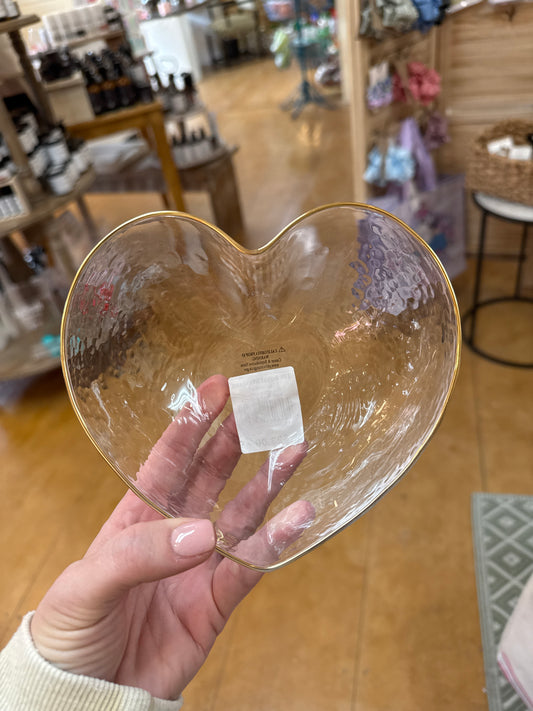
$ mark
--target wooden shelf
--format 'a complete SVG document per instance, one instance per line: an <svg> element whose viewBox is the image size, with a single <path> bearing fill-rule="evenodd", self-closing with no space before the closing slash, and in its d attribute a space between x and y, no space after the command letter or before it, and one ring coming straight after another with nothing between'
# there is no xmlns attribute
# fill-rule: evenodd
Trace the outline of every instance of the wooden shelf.
<svg viewBox="0 0 533 711"><path fill-rule="evenodd" d="M190 119L196 116L202 115L206 115L208 112L206 106L202 103L198 103L193 107L183 112L175 112L170 109L169 115L169 119L180 120L185 120Z"/></svg>
<svg viewBox="0 0 533 711"><path fill-rule="evenodd" d="M446 116L457 123L463 123L482 124L486 126L490 121L494 123L508 119L525 118L530 118L533 113L533 102L529 102L525 101L521 104L505 102L499 103L490 96L484 101L479 101L468 103L462 103L458 102L452 107L447 107L445 111Z"/></svg>
<svg viewBox="0 0 533 711"><path fill-rule="evenodd" d="M20 30L20 29L29 25L38 23L42 20L39 16L35 14L29 15L24 15L14 19L10 20L5 20L0 22L0 33L8 33Z"/></svg>
<svg viewBox="0 0 533 711"><path fill-rule="evenodd" d="M31 211L27 214L0 221L0 237L7 235L18 230L22 230L49 217L58 209L73 201L84 193L92 183L95 177L94 171L90 169L80 177L80 178L73 191L65 195L60 196L52 195L47 195L41 200L33 205Z"/></svg>
<svg viewBox="0 0 533 711"><path fill-rule="evenodd" d="M33 176L25 151L20 144L12 121L3 102L0 102L0 129L8 146L12 158L18 169L18 176L25 182L26 194L29 201L33 195L29 213L0 221L0 238L19 230L26 230L52 216L58 210L75 200L79 200L83 212L82 197L95 178L94 172L91 168L81 176L73 190L64 195L37 194L38 183ZM30 332L23 332L0 351L0 380L5 380L35 375L55 369L60 366L60 358L42 342L45 336L56 336L60 330L60 316L50 316L45 322ZM53 123L53 116L46 92L37 77L20 33L21 28L40 22L40 17L33 14L0 22L0 33L8 34L10 42L18 56L33 99L39 106L41 112L46 119Z"/></svg>
<svg viewBox="0 0 533 711"><path fill-rule="evenodd" d="M222 144L204 160L200 161L181 164L177 164L178 170L181 171L191 170L204 167L219 160L228 156L233 156L238 150L238 146L229 146Z"/></svg>
<svg viewBox="0 0 533 711"><path fill-rule="evenodd" d="M126 34L123 29L110 32L103 32L91 35L87 35L69 40L61 44L66 46L71 49L79 47L89 43L101 40L106 42L114 39L118 39Z"/></svg>
<svg viewBox="0 0 533 711"><path fill-rule="evenodd" d="M47 335L58 335L60 330L60 320L59 322L46 324L38 329L21 335L0 351L0 381L32 376L45 373L60 367L60 357L52 354L42 342L43 337Z"/></svg>
<svg viewBox="0 0 533 711"><path fill-rule="evenodd" d="M147 22L150 22L154 20L163 20L174 17L178 17L190 12L205 9L211 6L213 4L208 0L201 0L201 1L182 7L166 15L147 18L140 21L140 24Z"/></svg>
<svg viewBox="0 0 533 711"><path fill-rule="evenodd" d="M71 76L66 78L58 79L48 82L43 81L42 84L44 88L48 91L55 89L63 89L68 88L74 86L79 86L81 83L85 88L85 82L83 76L81 72L77 71Z"/></svg>
<svg viewBox="0 0 533 711"><path fill-rule="evenodd" d="M113 124L120 124L145 115L148 113L158 112L162 112L162 104L158 101L147 103L137 103L130 107L121 108L98 115L87 121L74 124L68 124L67 129L71 134L76 135L80 132L92 131L93 132L98 131L100 128L109 126ZM97 136L96 134L89 136L80 136L86 140ZM121 127L114 130L125 130L126 127ZM106 133L111 133L111 130Z"/></svg>

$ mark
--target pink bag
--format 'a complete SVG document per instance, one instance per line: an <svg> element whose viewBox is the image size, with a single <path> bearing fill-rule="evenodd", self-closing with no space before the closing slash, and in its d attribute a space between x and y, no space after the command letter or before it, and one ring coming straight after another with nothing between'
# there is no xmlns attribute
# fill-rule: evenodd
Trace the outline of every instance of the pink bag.
<svg viewBox="0 0 533 711"><path fill-rule="evenodd" d="M400 102L408 102L410 98L419 103L428 106L434 101L439 94L441 89L441 83L440 76L437 71L428 67L420 62L408 62L405 77L405 71L399 70L394 77L393 90L394 100Z"/></svg>

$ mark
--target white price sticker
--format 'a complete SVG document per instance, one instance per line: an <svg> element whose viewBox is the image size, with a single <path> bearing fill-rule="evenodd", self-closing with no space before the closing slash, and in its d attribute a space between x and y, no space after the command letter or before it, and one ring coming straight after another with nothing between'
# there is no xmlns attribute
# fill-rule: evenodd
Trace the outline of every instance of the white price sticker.
<svg viewBox="0 0 533 711"><path fill-rule="evenodd" d="M302 415L296 379L293 366L257 372L229 378L229 386L235 420L242 453L251 453L271 450L302 443L304 439Z"/></svg>

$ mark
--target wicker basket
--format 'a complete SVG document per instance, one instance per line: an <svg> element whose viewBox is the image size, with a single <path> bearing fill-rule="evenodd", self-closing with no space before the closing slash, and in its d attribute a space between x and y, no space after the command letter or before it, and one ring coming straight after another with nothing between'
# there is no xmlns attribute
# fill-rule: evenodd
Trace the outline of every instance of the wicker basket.
<svg viewBox="0 0 533 711"><path fill-rule="evenodd" d="M510 201L533 206L533 160L529 161L511 159L497 155L491 155L487 149L487 142L508 136L513 137L515 145L528 144L527 135L533 132L533 121L508 120L495 125L476 138L471 147L468 159L466 177L467 188L499 197Z"/></svg>

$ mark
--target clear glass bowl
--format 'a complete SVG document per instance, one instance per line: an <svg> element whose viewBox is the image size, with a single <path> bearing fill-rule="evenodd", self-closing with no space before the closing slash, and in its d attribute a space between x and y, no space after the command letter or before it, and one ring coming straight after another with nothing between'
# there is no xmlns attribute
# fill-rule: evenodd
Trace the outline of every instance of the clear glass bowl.
<svg viewBox="0 0 533 711"><path fill-rule="evenodd" d="M219 552L248 566L264 570L274 569L309 551L360 516L404 474L430 438L444 412L459 367L460 319L453 290L440 262L421 238L393 216L363 204L338 204L318 208L297 219L265 247L248 252L215 227L185 214L166 212L144 215L117 228L92 251L76 276L65 309L62 328L62 365L71 401L86 432L109 464L140 497L165 516L210 517L216 526Z"/></svg>

